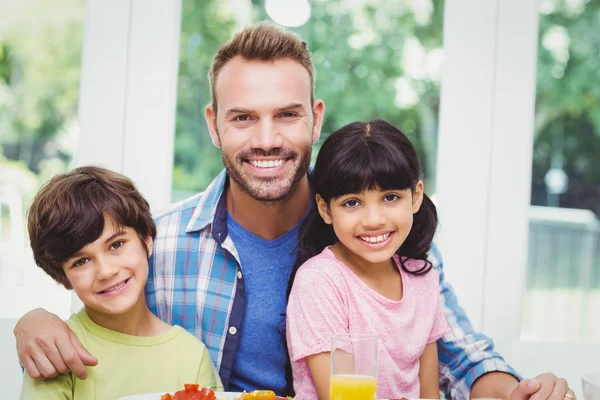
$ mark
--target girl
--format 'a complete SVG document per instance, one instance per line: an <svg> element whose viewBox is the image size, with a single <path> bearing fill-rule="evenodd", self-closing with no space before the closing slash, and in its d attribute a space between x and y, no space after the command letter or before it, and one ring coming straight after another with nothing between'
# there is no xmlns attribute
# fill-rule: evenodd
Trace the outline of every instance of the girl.
<svg viewBox="0 0 600 400"><path fill-rule="evenodd" d="M415 149L405 135L385 121L377 120L368 123L357 122L344 126L326 139L317 158L312 180L316 204L301 227L296 262L291 274L287 312L287 341L291 362L296 400L329 399L330 343L332 335L344 333L375 334L381 338L381 348L379 358L377 398L439 398L437 340L450 330L441 312L438 275L427 259L427 254L437 226L437 213L431 200L424 194L420 165Z"/></svg>

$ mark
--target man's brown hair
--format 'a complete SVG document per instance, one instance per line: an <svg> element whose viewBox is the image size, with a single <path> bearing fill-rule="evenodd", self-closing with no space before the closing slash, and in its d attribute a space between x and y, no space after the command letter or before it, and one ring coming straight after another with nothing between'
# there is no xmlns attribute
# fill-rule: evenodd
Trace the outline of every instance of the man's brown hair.
<svg viewBox="0 0 600 400"><path fill-rule="evenodd" d="M37 193L28 211L28 228L31 246L36 264L55 280L70 289L70 285L63 270L62 264L85 246L99 238L104 228L105 215L111 217L118 226L134 228L143 244L147 237L156 237L156 227L151 215L149 205L130 179L121 174L99 167L87 166L73 170L72 172L55 176Z"/></svg>
<svg viewBox="0 0 600 400"><path fill-rule="evenodd" d="M268 22L262 22L245 28L241 31L235 34L233 38L220 47L213 59L209 72L209 77L212 96L212 106L216 115L217 111L216 82L220 71L224 65L236 56L240 56L247 60L271 61L286 58L290 58L301 64L309 74L311 89L311 106L314 102L314 86L315 74L310 52L306 43L295 33Z"/></svg>

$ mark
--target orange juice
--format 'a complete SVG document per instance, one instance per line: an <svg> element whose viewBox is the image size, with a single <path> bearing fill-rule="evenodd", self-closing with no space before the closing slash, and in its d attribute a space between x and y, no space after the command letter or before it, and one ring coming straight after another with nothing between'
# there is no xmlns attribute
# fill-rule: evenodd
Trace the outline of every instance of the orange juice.
<svg viewBox="0 0 600 400"><path fill-rule="evenodd" d="M377 381L375 377L362 375L333 375L330 379L330 400L376 400Z"/></svg>

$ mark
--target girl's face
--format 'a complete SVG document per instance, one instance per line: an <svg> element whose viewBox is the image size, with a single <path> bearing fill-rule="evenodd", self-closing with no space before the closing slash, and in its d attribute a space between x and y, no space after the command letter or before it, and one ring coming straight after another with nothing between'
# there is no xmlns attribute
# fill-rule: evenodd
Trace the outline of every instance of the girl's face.
<svg viewBox="0 0 600 400"><path fill-rule="evenodd" d="M419 210L423 196L423 183L419 180L414 191L409 189L399 190L370 190L355 194L348 194L331 200L328 205L317 193L317 202L319 213L327 224L331 224L338 239L343 246L354 255L364 260L375 264L389 261L405 240L410 232L413 222L413 214Z"/></svg>
<svg viewBox="0 0 600 400"><path fill-rule="evenodd" d="M71 286L85 305L88 312L117 315L125 313L130 310L140 301L144 301L144 289L148 274L148 258L152 248L152 239L148 238L146 242L142 242L133 228L127 227L118 227L110 217L105 217L104 229L100 237L85 246L63 264L63 269Z"/></svg>

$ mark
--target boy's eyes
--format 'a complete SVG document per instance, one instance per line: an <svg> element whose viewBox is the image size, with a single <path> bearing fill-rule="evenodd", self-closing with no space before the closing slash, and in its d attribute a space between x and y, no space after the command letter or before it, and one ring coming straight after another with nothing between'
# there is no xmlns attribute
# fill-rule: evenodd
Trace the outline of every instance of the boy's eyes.
<svg viewBox="0 0 600 400"><path fill-rule="evenodd" d="M73 267L79 267L85 264L89 261L89 258L84 258L77 260L73 265Z"/></svg>
<svg viewBox="0 0 600 400"><path fill-rule="evenodd" d="M114 242L111 246L112 249L118 249L122 247L125 243L123 240L118 241Z"/></svg>
<svg viewBox="0 0 600 400"><path fill-rule="evenodd" d="M90 259L86 257L78 260L72 264L72 267L79 267L84 265L90 261ZM124 240L120 240L111 244L110 248L109 249L113 250L117 250L124 246L125 242Z"/></svg>

